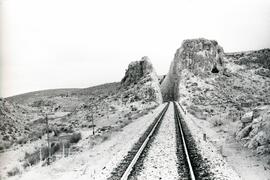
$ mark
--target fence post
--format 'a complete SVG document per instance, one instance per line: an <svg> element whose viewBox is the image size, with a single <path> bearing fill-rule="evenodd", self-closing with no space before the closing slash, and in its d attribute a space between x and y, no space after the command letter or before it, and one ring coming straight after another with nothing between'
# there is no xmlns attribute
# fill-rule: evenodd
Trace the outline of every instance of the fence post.
<svg viewBox="0 0 270 180"><path fill-rule="evenodd" d="M51 151L50 143L49 132L49 127L48 116L46 112L45 117L46 122L47 136L48 149L48 153L47 164L50 165Z"/></svg>
<svg viewBox="0 0 270 180"><path fill-rule="evenodd" d="M94 126L94 118L92 113L92 134L95 135Z"/></svg>
<svg viewBox="0 0 270 180"><path fill-rule="evenodd" d="M62 154L62 158L66 157L65 156L65 146L63 142L62 143L62 149L63 147Z"/></svg>
<svg viewBox="0 0 270 180"><path fill-rule="evenodd" d="M223 145L221 145L220 148L220 153L224 158L223 151Z"/></svg>
<svg viewBox="0 0 270 180"><path fill-rule="evenodd" d="M42 146L40 149L40 163L42 166Z"/></svg>
<svg viewBox="0 0 270 180"><path fill-rule="evenodd" d="M203 136L203 140L206 141L206 134L204 132Z"/></svg>

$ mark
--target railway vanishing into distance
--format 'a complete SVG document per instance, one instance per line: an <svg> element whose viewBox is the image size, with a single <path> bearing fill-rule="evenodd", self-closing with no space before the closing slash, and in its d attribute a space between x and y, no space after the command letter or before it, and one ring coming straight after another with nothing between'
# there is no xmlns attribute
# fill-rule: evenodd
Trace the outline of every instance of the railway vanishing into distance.
<svg viewBox="0 0 270 180"><path fill-rule="evenodd" d="M203 159L189 130L182 115L185 111L179 102L167 102L166 106L162 110L138 141L123 159L118 166L114 169L109 178L109 180L145 179L156 179L154 172L160 173L161 179L184 179L188 180L203 179L211 179L212 174L209 169L209 166L205 159ZM165 136L169 136L175 142L168 142ZM150 165L149 166L149 161L153 163ZM175 168L175 172L171 171ZM154 167L147 167L152 166Z"/></svg>

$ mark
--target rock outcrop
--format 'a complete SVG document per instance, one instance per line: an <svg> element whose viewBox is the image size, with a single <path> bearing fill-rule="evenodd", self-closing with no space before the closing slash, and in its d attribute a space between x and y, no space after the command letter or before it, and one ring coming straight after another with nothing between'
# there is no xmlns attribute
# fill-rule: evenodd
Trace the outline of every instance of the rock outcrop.
<svg viewBox="0 0 270 180"><path fill-rule="evenodd" d="M242 124L238 131L236 133L236 139L239 140L244 141L244 146L245 146L251 149L255 149L259 155L260 154L270 153L270 131L269 133L270 125L270 107L268 104L267 106L263 106L255 108L254 110L246 113L241 120ZM252 118L249 118L248 122L242 120L245 117L250 117L250 113L251 114L253 114Z"/></svg>
<svg viewBox="0 0 270 180"><path fill-rule="evenodd" d="M130 63L124 77L121 81L121 83L122 89L126 89L126 91L122 94L126 94L123 96L128 96L129 101L143 100L146 101L154 101L158 103L158 104L162 103L162 98L158 77L153 67L153 66L148 57L144 56L140 61L135 61Z"/></svg>
<svg viewBox="0 0 270 180"><path fill-rule="evenodd" d="M161 86L162 95L165 101L174 100L179 100L179 83L181 80L181 76L182 72L186 69L190 72L197 76L206 76L212 73L220 73L224 71L223 64L223 56L224 52L222 47L218 45L217 41L200 38L201 39L196 39L184 40L181 47L177 50L175 54L174 59L171 64L170 69L168 73Z"/></svg>
<svg viewBox="0 0 270 180"><path fill-rule="evenodd" d="M142 78L153 72L154 72L153 66L152 65L148 57L146 56L145 56L139 61L134 61L129 64L128 69L127 69L124 77L121 81L121 84L125 86L128 86L135 83L138 83L141 79Z"/></svg>
<svg viewBox="0 0 270 180"><path fill-rule="evenodd" d="M176 51L175 57L170 70L161 86L164 100L179 100L188 112L196 118L210 122L214 127L223 131L235 134L235 138L243 143L247 148L256 150L258 154L270 154L270 135L269 106L270 98L269 94L270 88L270 75L269 71L270 57L270 49L264 49L255 51L232 53L224 53L222 49L216 42L203 39L193 40L184 41L182 47Z"/></svg>

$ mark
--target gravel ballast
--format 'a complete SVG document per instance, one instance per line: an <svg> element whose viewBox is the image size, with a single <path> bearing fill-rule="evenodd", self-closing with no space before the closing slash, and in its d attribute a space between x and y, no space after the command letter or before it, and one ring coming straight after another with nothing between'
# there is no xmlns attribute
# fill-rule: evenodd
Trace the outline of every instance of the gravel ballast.
<svg viewBox="0 0 270 180"><path fill-rule="evenodd" d="M160 126L158 131L150 146L146 155L143 161L143 165L141 168L141 170L135 179L143 179L141 180L150 179L178 179L177 161L178 161L176 154L176 138L174 118L174 112L173 105L171 102L168 110L163 119Z"/></svg>

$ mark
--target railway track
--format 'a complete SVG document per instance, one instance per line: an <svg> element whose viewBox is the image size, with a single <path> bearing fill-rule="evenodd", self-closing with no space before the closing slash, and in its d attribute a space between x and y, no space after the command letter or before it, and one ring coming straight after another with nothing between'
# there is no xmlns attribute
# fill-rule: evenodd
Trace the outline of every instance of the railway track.
<svg viewBox="0 0 270 180"><path fill-rule="evenodd" d="M179 163L178 166L178 172L181 179L187 179L194 180L196 179L195 176L191 162L185 138L185 136L182 125L180 113L175 102L174 101L174 106L175 122L176 126L177 142L177 155Z"/></svg>
<svg viewBox="0 0 270 180"><path fill-rule="evenodd" d="M127 155L113 171L108 179L111 180L124 180L128 179L129 176L132 171L133 168L143 151L153 136L161 122L169 106L169 103L167 103L167 104L146 131L136 144L133 146L132 150L129 151Z"/></svg>
<svg viewBox="0 0 270 180"><path fill-rule="evenodd" d="M196 146L195 142L190 133L182 117L179 109L176 103L177 102L173 102L174 116L175 128L175 132L171 132L176 134L176 150L177 162L175 165L178 173L179 179L195 180L196 179L210 179L211 175L209 172L209 167L205 161L201 156ZM162 122L163 118L166 113L170 103L168 103L150 126L128 154L114 170L111 174L110 180L118 180L135 179L140 172L136 172L143 170L144 159L147 155L147 152L152 144L153 140L158 133L160 125ZM167 158L169 157L161 157L155 158ZM178 104L180 108L182 108L180 104ZM168 179L172 179L170 176Z"/></svg>
<svg viewBox="0 0 270 180"><path fill-rule="evenodd" d="M192 169L193 172L189 172L189 177L186 179L191 179L208 180L215 179L213 178L213 174L210 170L209 161L201 156L200 151L197 146L195 141L192 136L182 116L178 107L179 106L183 111L184 112L183 108L180 103L178 103L174 102L175 112L175 120L178 127L179 131L181 131L178 136L184 137L181 139L184 139L185 143L184 152L185 150L185 156L188 156L189 161L188 165L190 170ZM181 148L181 144L177 147ZM178 156L181 160L181 154L180 157Z"/></svg>

